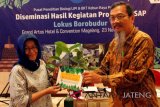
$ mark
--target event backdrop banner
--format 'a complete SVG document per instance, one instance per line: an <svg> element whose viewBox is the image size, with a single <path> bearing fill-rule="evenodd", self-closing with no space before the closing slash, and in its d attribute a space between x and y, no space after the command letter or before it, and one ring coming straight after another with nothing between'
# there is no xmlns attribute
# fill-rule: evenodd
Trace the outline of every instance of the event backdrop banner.
<svg viewBox="0 0 160 107"><path fill-rule="evenodd" d="M28 33L35 34L38 38L41 44L52 44L56 41L63 41L67 43L74 43L78 42L83 43L105 43L110 41L113 37L113 31L110 25L109 18L109 10L112 3L120 0L0 0L0 51L1 53L3 48L10 38L10 43L16 44L17 38L22 34L26 34ZM122 0L131 3L135 10L134 13L136 17L135 24L139 29L144 31L149 34L152 38L156 46L160 48L160 32L159 28L160 24L160 16L159 12L160 8L160 0Z"/></svg>

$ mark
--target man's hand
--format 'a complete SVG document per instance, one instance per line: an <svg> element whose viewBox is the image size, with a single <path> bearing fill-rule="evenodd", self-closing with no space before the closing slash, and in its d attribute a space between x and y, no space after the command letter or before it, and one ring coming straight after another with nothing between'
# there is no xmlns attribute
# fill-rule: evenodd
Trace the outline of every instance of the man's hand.
<svg viewBox="0 0 160 107"><path fill-rule="evenodd" d="M103 82L102 81L101 75L94 73L96 72L89 71L87 71L83 73L83 83L86 84L99 83Z"/></svg>
<svg viewBox="0 0 160 107"><path fill-rule="evenodd" d="M84 72L83 75L83 84L87 84L98 83L106 82L104 83L107 84L108 87L115 87L119 85L120 85L121 80L123 77L124 76L122 72L120 72L116 74L109 75L103 76L105 75L102 76L94 72L90 71L91 72L88 71L86 72ZM102 81L103 77L106 77L103 79L106 79Z"/></svg>
<svg viewBox="0 0 160 107"><path fill-rule="evenodd" d="M119 85L120 85L121 80L123 76L123 73L122 72L118 72L120 73L109 75L108 76L107 81L108 87L115 87Z"/></svg>

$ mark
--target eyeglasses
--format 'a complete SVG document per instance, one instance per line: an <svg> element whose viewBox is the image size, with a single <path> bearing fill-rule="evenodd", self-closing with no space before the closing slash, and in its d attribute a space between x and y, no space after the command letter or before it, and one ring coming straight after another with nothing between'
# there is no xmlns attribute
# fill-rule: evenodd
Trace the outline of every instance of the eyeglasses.
<svg viewBox="0 0 160 107"><path fill-rule="evenodd" d="M110 21L114 21L115 19L120 20L121 20L125 17L129 15L119 14L115 16L110 16L109 19Z"/></svg>
<svg viewBox="0 0 160 107"><path fill-rule="evenodd" d="M37 50L37 49L36 45L35 47L27 48L26 46L25 51L26 52L30 52L32 50L33 51Z"/></svg>

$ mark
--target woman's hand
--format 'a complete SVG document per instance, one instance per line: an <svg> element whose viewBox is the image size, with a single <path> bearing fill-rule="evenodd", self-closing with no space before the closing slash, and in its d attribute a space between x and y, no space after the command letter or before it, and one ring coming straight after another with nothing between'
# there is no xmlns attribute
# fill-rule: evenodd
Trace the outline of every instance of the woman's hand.
<svg viewBox="0 0 160 107"><path fill-rule="evenodd" d="M59 90L60 92L60 87L55 85L50 87L46 90L48 90L48 94L56 94Z"/></svg>
<svg viewBox="0 0 160 107"><path fill-rule="evenodd" d="M33 94L32 95L32 102L34 102L43 96L49 94L56 94L59 90L60 92L60 87L58 86L54 86L56 85L52 86L43 90L37 92Z"/></svg>

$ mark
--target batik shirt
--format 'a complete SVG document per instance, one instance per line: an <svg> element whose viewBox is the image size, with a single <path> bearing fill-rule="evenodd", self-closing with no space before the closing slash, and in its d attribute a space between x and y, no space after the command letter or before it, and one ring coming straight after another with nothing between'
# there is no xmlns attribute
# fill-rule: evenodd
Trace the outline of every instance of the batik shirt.
<svg viewBox="0 0 160 107"><path fill-rule="evenodd" d="M48 86L49 88L48 74L46 70L46 66L44 62L41 59L40 64L40 66L36 71L32 72L20 65L15 65L11 71L10 80L9 78L10 86L10 96L11 100L10 103L10 107L53 107L51 99L51 95L46 95L40 98L36 101L32 103L31 102L31 96L32 94L47 88Z"/></svg>
<svg viewBox="0 0 160 107"><path fill-rule="evenodd" d="M156 94L154 81L154 77L152 71L150 70L153 66L154 58L154 44L152 40L149 35L139 30L134 27L132 31L126 39L126 40L123 47L122 52L117 53L117 51L116 47L117 43L115 39L112 40L109 46L108 51L105 56L101 63L100 69L96 71L97 73L102 74L109 74L108 76L112 76L112 81L116 83L117 85L113 87L111 86L112 91L113 105L115 107L158 107L157 99ZM104 76L103 76L102 80L104 85L108 85L109 87L109 84L107 76ZM120 76L115 76L121 73L122 73L123 75L119 77Z"/></svg>

